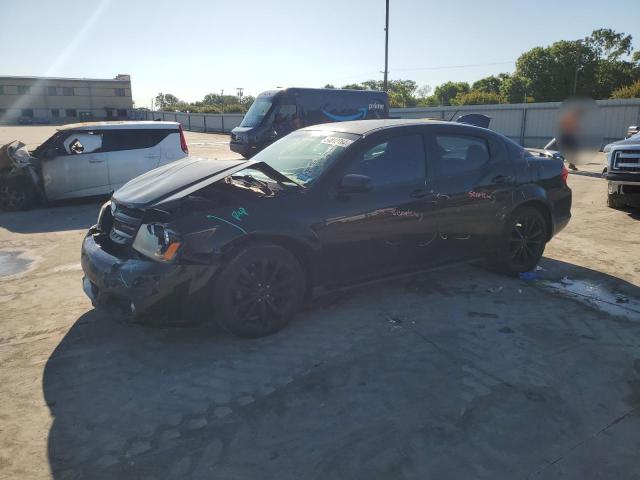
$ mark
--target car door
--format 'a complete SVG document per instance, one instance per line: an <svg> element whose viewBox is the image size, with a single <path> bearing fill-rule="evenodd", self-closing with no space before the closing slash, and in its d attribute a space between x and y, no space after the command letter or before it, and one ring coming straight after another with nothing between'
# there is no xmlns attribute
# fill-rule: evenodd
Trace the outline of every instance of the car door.
<svg viewBox="0 0 640 480"><path fill-rule="evenodd" d="M102 150L103 140L102 133L98 131L73 131L65 136L61 136L54 148L52 148L53 156L46 156L43 160L42 165L43 187L49 200L107 194L110 190L110 184L107 165L108 161L108 154Z"/></svg>
<svg viewBox="0 0 640 480"><path fill-rule="evenodd" d="M339 171L323 205L325 219L317 233L322 244L324 273L331 283L338 284L378 277L417 268L435 258L437 227L435 220L435 205L432 201L433 194L422 135L419 130L413 129L402 133L374 135L363 143ZM369 189L358 193L341 193L341 183L351 175L356 175L370 179Z"/></svg>
<svg viewBox="0 0 640 480"><path fill-rule="evenodd" d="M105 131L105 148L109 153L109 160L108 167L112 190L116 190L129 180L159 166L162 153L160 142L172 131L169 129L112 129Z"/></svg>
<svg viewBox="0 0 640 480"><path fill-rule="evenodd" d="M436 169L439 218L440 231L439 235L443 243L442 254L447 258L455 257L460 259L479 255L491 247L492 242L499 230L502 216L506 211L506 205L510 203L514 179L512 167L506 154L504 144L498 139L475 128L455 127L437 127L430 131L429 142Z"/></svg>

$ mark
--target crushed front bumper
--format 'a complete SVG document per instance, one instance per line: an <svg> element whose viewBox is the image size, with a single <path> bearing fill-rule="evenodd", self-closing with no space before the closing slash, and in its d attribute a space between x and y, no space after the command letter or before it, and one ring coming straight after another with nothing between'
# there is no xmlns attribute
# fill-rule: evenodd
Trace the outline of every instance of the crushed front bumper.
<svg viewBox="0 0 640 480"><path fill-rule="evenodd" d="M607 172L604 177L608 180L608 193L614 195L619 195L620 197L627 205L635 207L640 207L640 173Z"/></svg>
<svg viewBox="0 0 640 480"><path fill-rule="evenodd" d="M81 263L84 274L83 281L83 289L95 307L118 311L129 317L158 316L169 316L178 321L198 302L193 302L192 296L199 294L207 284L217 269L213 265L197 265L165 264L150 260L117 257L105 251L99 243L101 235L90 232L84 239L81 254Z"/></svg>

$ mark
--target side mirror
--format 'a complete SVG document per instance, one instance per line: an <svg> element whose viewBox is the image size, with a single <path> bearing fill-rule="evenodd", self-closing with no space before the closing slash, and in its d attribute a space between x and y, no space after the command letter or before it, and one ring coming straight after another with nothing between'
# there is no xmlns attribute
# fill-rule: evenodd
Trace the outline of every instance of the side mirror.
<svg viewBox="0 0 640 480"><path fill-rule="evenodd" d="M365 175L355 174L346 174L341 180L338 189L339 193L343 194L362 193L369 192L372 188L372 182L371 178Z"/></svg>

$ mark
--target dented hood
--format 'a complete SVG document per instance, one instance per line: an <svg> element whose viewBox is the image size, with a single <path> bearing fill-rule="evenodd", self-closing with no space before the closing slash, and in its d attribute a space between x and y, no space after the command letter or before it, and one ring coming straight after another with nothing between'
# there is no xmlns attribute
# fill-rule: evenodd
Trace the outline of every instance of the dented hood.
<svg viewBox="0 0 640 480"><path fill-rule="evenodd" d="M174 200L189 194L244 168L253 162L245 160L217 160L198 158L189 158L182 160L176 161L145 173L133 179L124 185L113 194L113 199L119 203L138 208Z"/></svg>

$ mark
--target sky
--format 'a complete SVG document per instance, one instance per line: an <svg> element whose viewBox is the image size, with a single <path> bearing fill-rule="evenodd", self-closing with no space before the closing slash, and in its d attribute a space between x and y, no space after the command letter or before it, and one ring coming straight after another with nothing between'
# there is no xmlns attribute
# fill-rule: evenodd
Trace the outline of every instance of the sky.
<svg viewBox="0 0 640 480"><path fill-rule="evenodd" d="M243 87L246 96L277 87L321 87L330 82L336 86L372 79L383 79L385 0L241 0L168 0L0 0L0 18L4 19L0 35L0 75L55 76L110 78L126 73L131 75L135 106L147 107L158 92L171 93L186 101L198 101L207 93L235 94L238 87ZM513 71L519 54L533 47L547 45L557 40L582 38L597 28L606 27L634 35L634 47L640 50L640 10L636 0L581 0L480 1L390 0L389 57L389 79L413 79L419 84L434 87L448 80L472 82L487 75Z"/></svg>

